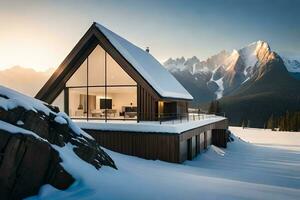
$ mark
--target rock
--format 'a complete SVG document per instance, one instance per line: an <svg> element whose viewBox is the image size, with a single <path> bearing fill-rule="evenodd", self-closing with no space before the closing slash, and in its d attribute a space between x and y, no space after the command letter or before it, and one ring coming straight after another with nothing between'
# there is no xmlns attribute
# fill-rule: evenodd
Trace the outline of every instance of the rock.
<svg viewBox="0 0 300 200"><path fill-rule="evenodd" d="M89 135L77 128L69 118L64 114L60 113L58 108L45 104L46 110L30 109L25 105L23 101L30 97L22 98L21 94L16 93L16 98L20 97L22 102L19 106L11 95L9 97L5 94L7 90L14 95L14 92L6 88L0 87L0 122L4 125L0 125L0 189L1 199L21 199L38 193L40 187L45 184L49 184L58 189L62 190L66 189L75 182L74 177L61 165L62 160L58 151L52 146L64 147L67 143L72 144L74 153L84 161L93 165L96 169L100 169L104 165L117 169L114 162ZM34 104L36 100L29 101L26 104Z"/></svg>
<svg viewBox="0 0 300 200"><path fill-rule="evenodd" d="M209 81L208 83L207 81L207 86L210 91L215 92L219 89L219 88L218 84L214 81Z"/></svg>

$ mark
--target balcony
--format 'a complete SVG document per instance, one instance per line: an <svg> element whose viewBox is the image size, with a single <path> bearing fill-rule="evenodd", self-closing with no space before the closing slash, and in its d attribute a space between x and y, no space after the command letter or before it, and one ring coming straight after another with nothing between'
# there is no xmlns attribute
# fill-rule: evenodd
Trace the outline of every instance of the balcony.
<svg viewBox="0 0 300 200"><path fill-rule="evenodd" d="M106 120L108 121L102 120L74 120L75 123L80 127L84 129L102 130L111 131L119 131L142 132L148 132L171 133L180 133L192 129L214 123L225 121L227 120L224 116L220 116L211 114L189 113L177 115L175 119L173 114L173 118L170 118L170 115L158 116L158 121L139 121L117 120Z"/></svg>

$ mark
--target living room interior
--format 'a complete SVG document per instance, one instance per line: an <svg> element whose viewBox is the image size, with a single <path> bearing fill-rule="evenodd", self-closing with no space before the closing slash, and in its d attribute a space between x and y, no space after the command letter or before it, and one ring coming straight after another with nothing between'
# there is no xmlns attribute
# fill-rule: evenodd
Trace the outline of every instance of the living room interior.
<svg viewBox="0 0 300 200"><path fill-rule="evenodd" d="M59 106L61 110L64 110L64 99L63 95L68 94L68 112L71 118L76 119L116 119L137 120L137 84L101 46L98 45L70 78L67 82L65 88L68 92L63 91L54 102Z"/></svg>

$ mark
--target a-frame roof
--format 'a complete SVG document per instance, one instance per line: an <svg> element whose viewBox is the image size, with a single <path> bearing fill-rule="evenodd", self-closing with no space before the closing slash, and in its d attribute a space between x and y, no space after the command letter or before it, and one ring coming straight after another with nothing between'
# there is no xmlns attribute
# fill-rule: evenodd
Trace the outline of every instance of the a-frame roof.
<svg viewBox="0 0 300 200"><path fill-rule="evenodd" d="M78 43L52 76L35 97L48 102L52 102L54 99L63 88L64 84L74 71L79 67L78 62L82 62L85 57L80 58L79 53L83 54L87 56L97 44L108 44L108 46L112 46L118 51L116 55L121 55L131 66L134 70L133 71L138 74L144 80L148 83L150 88L154 89L158 96L162 98L179 99L192 100L193 98L181 84L148 52L136 46L98 23L94 23L83 37ZM55 95L50 94L48 90L54 91ZM115 60L114 55L111 55ZM78 64L72 64L72 62ZM65 82L61 83L61 81Z"/></svg>
<svg viewBox="0 0 300 200"><path fill-rule="evenodd" d="M193 99L193 98L186 90L174 77L174 76L169 73L166 68L161 65L151 54L140 48L101 25L97 23L96 26L107 38L113 45L125 58L147 81L162 97L168 98Z"/></svg>

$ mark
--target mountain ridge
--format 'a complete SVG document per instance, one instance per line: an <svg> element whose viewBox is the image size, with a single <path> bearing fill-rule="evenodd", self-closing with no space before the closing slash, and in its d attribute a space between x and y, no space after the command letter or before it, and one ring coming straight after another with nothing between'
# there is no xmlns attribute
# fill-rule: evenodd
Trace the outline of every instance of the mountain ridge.
<svg viewBox="0 0 300 200"><path fill-rule="evenodd" d="M35 95L46 82L55 70L54 68L50 68L45 71L35 71L37 70L31 68L27 68L20 66L16 65L6 69L0 70L0 85L3 85L7 87L12 88L22 93L26 94L30 96L35 96Z"/></svg>
<svg viewBox="0 0 300 200"><path fill-rule="evenodd" d="M298 62L282 57L271 49L268 43L263 41L257 41L237 50L234 50L229 54L222 52L222 56L215 55L209 59L209 63L214 63L208 67L208 62L204 61L200 61L191 67L184 63L180 65L185 69L179 67L175 68L170 65L166 67L184 86L194 97L195 101L190 104L194 107L201 107L206 110L210 101L218 99L220 103L222 112L229 118L231 125L241 125L242 121L251 121L251 126L256 127L263 127L268 118L272 115L279 116L288 111L300 111L300 66ZM207 63L206 68L202 67L203 63ZM213 60L213 58L221 58L223 59ZM183 61L184 59L176 61ZM198 64L202 62L202 65Z"/></svg>
<svg viewBox="0 0 300 200"><path fill-rule="evenodd" d="M264 66L269 61L273 59L282 59L286 68L293 76L297 77L296 73L300 73L300 62L296 60L291 60L286 58L282 58L275 52L271 50L270 46L266 41L259 40L239 49L235 49L230 53L224 50L214 55L203 61L201 61L195 56L187 59L183 57L174 59L170 58L162 64L181 82L188 82L182 79L194 80L193 79L199 80L199 76L205 80L210 80L206 82L207 89L214 93L214 98L219 99L223 96L229 95L243 84L252 78L257 71L259 72L257 79L264 74L265 70L260 66ZM188 72L188 75L182 76L183 71ZM203 102L200 98L199 103ZM199 84L203 84L200 80ZM192 91L191 93L196 93Z"/></svg>

